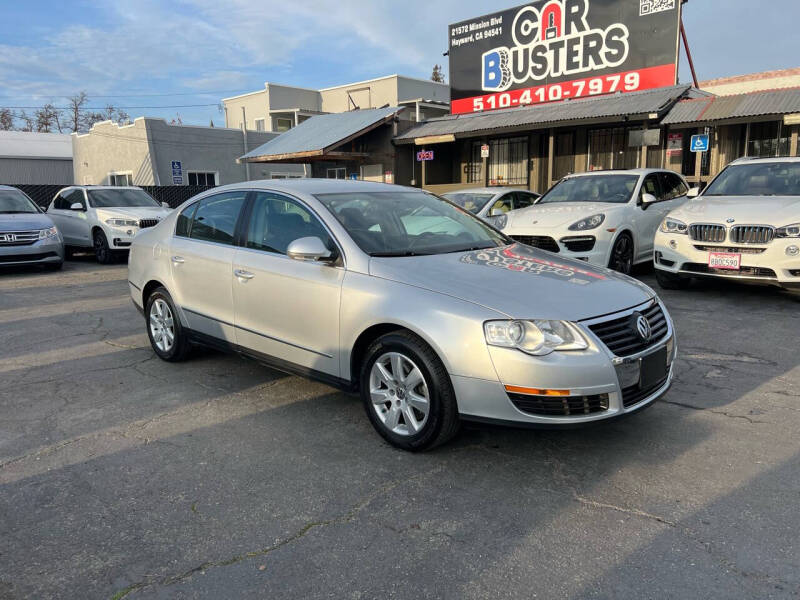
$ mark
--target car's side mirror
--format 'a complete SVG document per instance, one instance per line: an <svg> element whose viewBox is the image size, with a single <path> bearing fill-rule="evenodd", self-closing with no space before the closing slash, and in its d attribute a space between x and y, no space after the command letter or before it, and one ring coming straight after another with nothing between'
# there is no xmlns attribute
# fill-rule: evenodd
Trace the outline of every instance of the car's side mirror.
<svg viewBox="0 0 800 600"><path fill-rule="evenodd" d="M161 206L166 209L170 209L171 208L169 204L170 203L165 202L161 202Z"/></svg>
<svg viewBox="0 0 800 600"><path fill-rule="evenodd" d="M71 203L70 210L73 211L84 211L85 207L81 203L77 202L72 204Z"/></svg>
<svg viewBox="0 0 800 600"><path fill-rule="evenodd" d="M699 196L701 191L699 187L693 187L686 194L687 198L691 199L695 198Z"/></svg>
<svg viewBox="0 0 800 600"><path fill-rule="evenodd" d="M305 237L292 241L287 248L287 256L295 260L306 261L318 261L323 262L333 260L333 253L328 249L320 238L316 237Z"/></svg>
<svg viewBox="0 0 800 600"><path fill-rule="evenodd" d="M643 193L641 199L641 203L644 210L650 205L659 201L653 194L647 193Z"/></svg>

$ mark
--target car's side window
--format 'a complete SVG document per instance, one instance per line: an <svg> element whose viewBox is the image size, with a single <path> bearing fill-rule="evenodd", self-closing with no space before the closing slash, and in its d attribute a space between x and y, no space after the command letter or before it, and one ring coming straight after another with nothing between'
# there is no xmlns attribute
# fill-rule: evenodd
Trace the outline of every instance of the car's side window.
<svg viewBox="0 0 800 600"><path fill-rule="evenodd" d="M64 195L63 193L59 193L56 197L53 202L53 208L56 209L61 210L65 209L65 202Z"/></svg>
<svg viewBox="0 0 800 600"><path fill-rule="evenodd" d="M534 198L530 195L523 192L515 192L516 200L514 204L514 209L518 209L523 208L530 206L534 203Z"/></svg>
<svg viewBox="0 0 800 600"><path fill-rule="evenodd" d="M190 237L191 226L194 215L199 203L195 202L183 210L179 215L177 221L175 235L179 237Z"/></svg>
<svg viewBox="0 0 800 600"><path fill-rule="evenodd" d="M661 184L664 191L664 199L669 200L683 196L688 192L688 187L678 175L673 173L661 173Z"/></svg>
<svg viewBox="0 0 800 600"><path fill-rule="evenodd" d="M284 254L291 242L304 237L318 237L332 251L335 247L325 228L311 212L300 204L285 196L269 192L258 192L255 197L246 237L246 248Z"/></svg>
<svg viewBox="0 0 800 600"><path fill-rule="evenodd" d="M204 198L199 202L191 223L190 238L199 240L231 245L234 243L234 235L237 222L246 197L247 191L238 191L220 194Z"/></svg>
<svg viewBox="0 0 800 600"><path fill-rule="evenodd" d="M640 193L640 200L643 198L644 194L651 194L659 200L663 200L661 193L660 188L656 174L649 174L645 179L642 185Z"/></svg>
<svg viewBox="0 0 800 600"><path fill-rule="evenodd" d="M513 209L513 193L507 193L494 202L490 210L490 215L494 211L500 210L504 213L508 212Z"/></svg>

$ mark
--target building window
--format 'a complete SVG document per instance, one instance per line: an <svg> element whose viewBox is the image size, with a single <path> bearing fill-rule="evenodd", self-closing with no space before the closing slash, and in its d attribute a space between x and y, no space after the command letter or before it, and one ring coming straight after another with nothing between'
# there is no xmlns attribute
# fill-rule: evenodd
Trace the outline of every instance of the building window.
<svg viewBox="0 0 800 600"><path fill-rule="evenodd" d="M261 132L262 132L266 131L265 126L265 119L261 118L263 119L255 119L255 127L256 131Z"/></svg>
<svg viewBox="0 0 800 600"><path fill-rule="evenodd" d="M216 178L216 173L212 172L188 172L188 185L193 186L213 186L217 185Z"/></svg>
<svg viewBox="0 0 800 600"><path fill-rule="evenodd" d="M327 179L347 179L347 171L345 167L338 167L336 168L327 168Z"/></svg>
<svg viewBox="0 0 800 600"><path fill-rule="evenodd" d="M790 128L784 127L782 122L776 120L775 122L753 123L750 126L747 147L747 156L754 157L765 157L788 156L790 152Z"/></svg>
<svg viewBox="0 0 800 600"><path fill-rule="evenodd" d="M638 168L641 151L641 146L630 147L628 142L631 129L617 128L611 129L597 129L589 132L589 170L625 169Z"/></svg>
<svg viewBox="0 0 800 600"><path fill-rule="evenodd" d="M292 128L293 124L292 119L288 118L276 118L276 131L283 132L287 131Z"/></svg>
<svg viewBox="0 0 800 600"><path fill-rule="evenodd" d="M574 155L575 141L575 137L573 132L559 133L554 135L553 177L553 181L557 181L569 174L575 172L575 159Z"/></svg>
<svg viewBox="0 0 800 600"><path fill-rule="evenodd" d="M109 184L112 186L132 186L132 173L109 173Z"/></svg>
<svg viewBox="0 0 800 600"><path fill-rule="evenodd" d="M483 168L483 159L481 156L481 148L484 142L476 141L471 144L469 148L470 153L468 162L465 166L466 177L467 183L484 183Z"/></svg>
<svg viewBox="0 0 800 600"><path fill-rule="evenodd" d="M528 185L528 137L522 137L518 138L511 138L490 140L489 173L490 185Z"/></svg>

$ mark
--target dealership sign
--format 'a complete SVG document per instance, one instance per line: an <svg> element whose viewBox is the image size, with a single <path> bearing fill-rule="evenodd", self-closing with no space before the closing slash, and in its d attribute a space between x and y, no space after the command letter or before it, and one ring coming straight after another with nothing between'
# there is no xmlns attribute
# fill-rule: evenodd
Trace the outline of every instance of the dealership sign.
<svg viewBox="0 0 800 600"><path fill-rule="evenodd" d="M427 150L422 150L417 153L417 162L425 162L434 160L434 150L425 151Z"/></svg>
<svg viewBox="0 0 800 600"><path fill-rule="evenodd" d="M679 0L539 0L526 5L449 26L449 44L452 112L457 114L620 92L629 92L676 84L680 4Z"/></svg>

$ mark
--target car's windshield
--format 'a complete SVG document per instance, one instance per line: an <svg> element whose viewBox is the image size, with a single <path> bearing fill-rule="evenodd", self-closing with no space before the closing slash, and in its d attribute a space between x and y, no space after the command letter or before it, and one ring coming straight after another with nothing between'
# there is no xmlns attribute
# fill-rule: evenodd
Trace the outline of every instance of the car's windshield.
<svg viewBox="0 0 800 600"><path fill-rule="evenodd" d="M437 254L503 246L512 243L509 239L470 214L443 200L425 192L398 191L394 192L379 192L322 194L316 196L333 214L363 251L373 256L407 256Z"/></svg>
<svg viewBox="0 0 800 600"><path fill-rule="evenodd" d="M703 196L800 196L800 162L776 162L772 163L764 163L733 165L726 168L708 187Z"/></svg>
<svg viewBox="0 0 800 600"><path fill-rule="evenodd" d="M99 189L87 191L90 205L95 208L126 207L157 207L159 205L152 197L142 190L138 189Z"/></svg>
<svg viewBox="0 0 800 600"><path fill-rule="evenodd" d="M586 175L588 176L570 177L562 180L554 185L536 204L555 203L580 202L626 203L631 200L639 175Z"/></svg>
<svg viewBox="0 0 800 600"><path fill-rule="evenodd" d="M0 214L29 213L38 213L39 211L35 204L22 192L18 190L0 190Z"/></svg>
<svg viewBox="0 0 800 600"><path fill-rule="evenodd" d="M480 212L495 195L487 193L463 192L451 192L442 195L443 197L474 214Z"/></svg>

